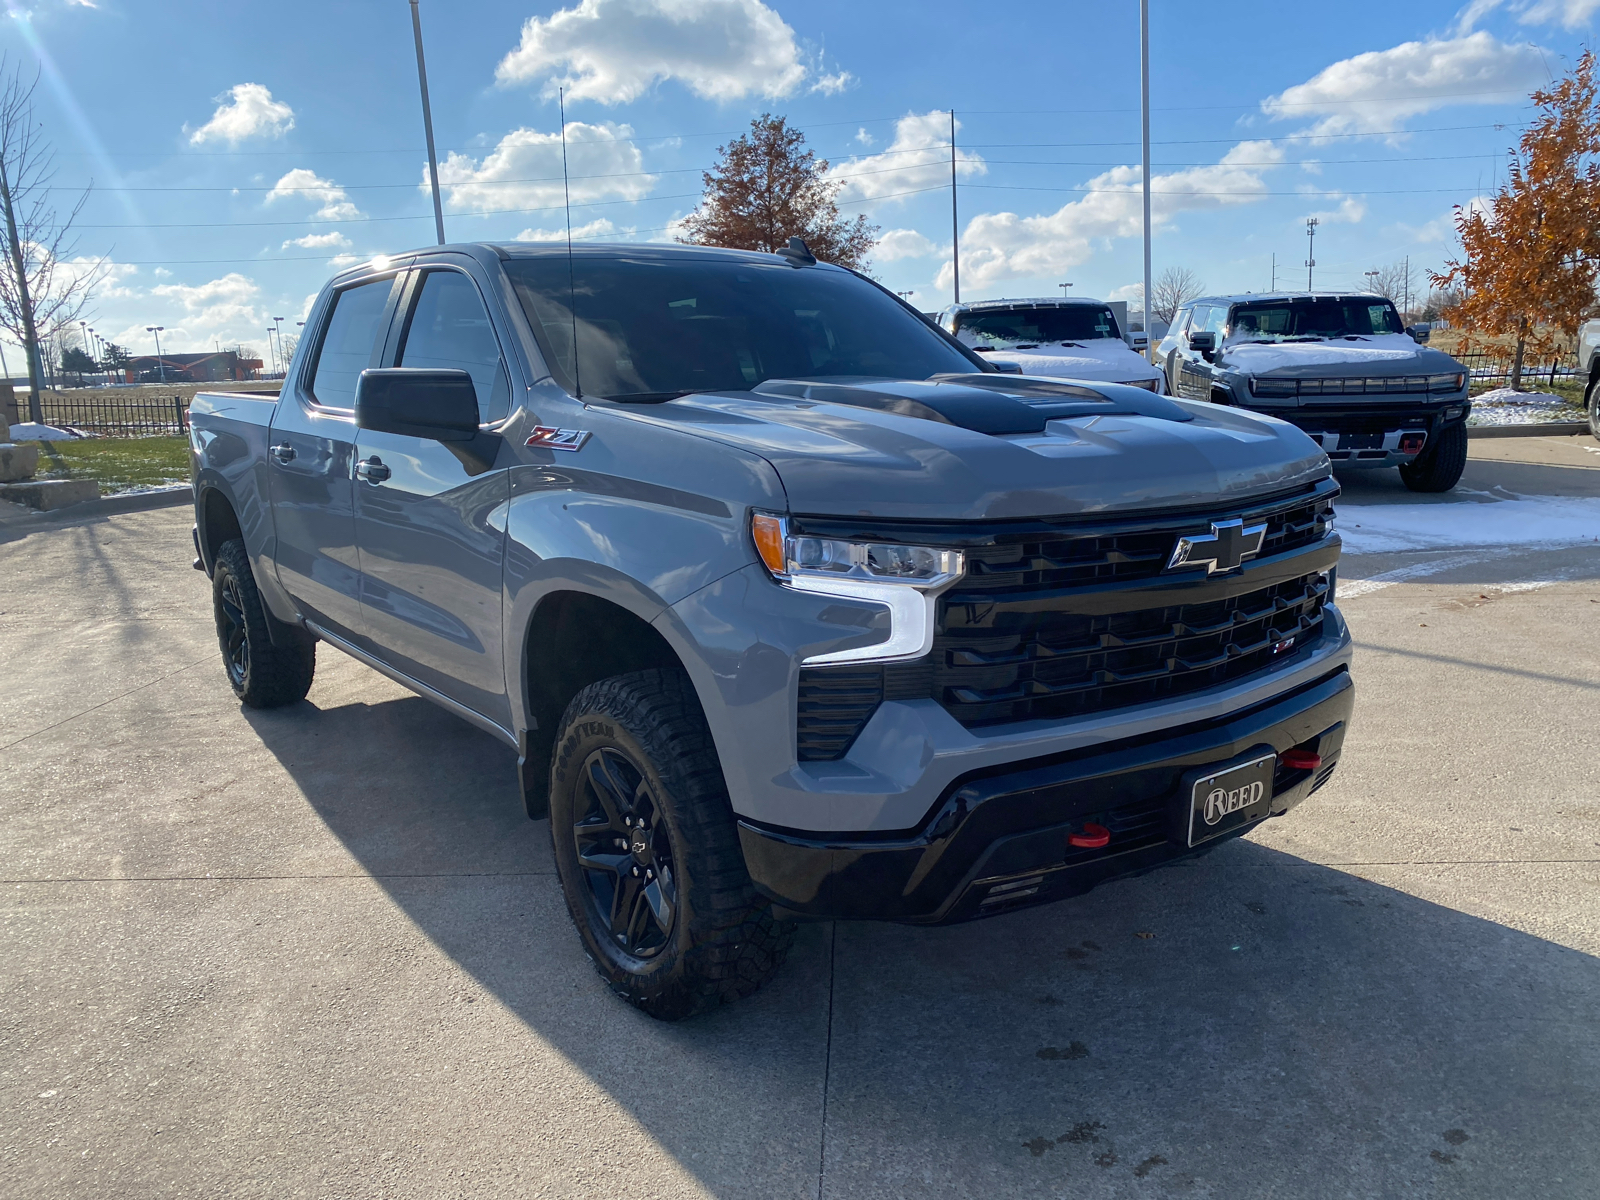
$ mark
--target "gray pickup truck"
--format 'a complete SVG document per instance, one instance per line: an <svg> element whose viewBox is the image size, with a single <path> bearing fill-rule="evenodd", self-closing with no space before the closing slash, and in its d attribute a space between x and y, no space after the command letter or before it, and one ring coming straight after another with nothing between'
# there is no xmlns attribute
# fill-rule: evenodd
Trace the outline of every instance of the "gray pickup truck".
<svg viewBox="0 0 1600 1200"><path fill-rule="evenodd" d="M1173 395L1255 410L1293 423L1319 442L1336 466L1359 468L1397 467L1405 486L1419 492L1446 492L1458 483L1467 461L1468 371L1453 357L1425 346L1430 331L1421 325L1405 329L1392 301L1380 295L1310 292L1203 297L1179 311L1158 351Z"/></svg>
<svg viewBox="0 0 1600 1200"><path fill-rule="evenodd" d="M587 950L615 992L656 1017L677 1019L755 990L781 963L798 919L870 918L933 924L983 917L1073 894L1211 847L1295 806L1330 776L1351 714L1350 639L1334 601L1338 552L1328 456L1289 423L1134 388L1002 375L873 281L816 260L798 240L780 255L670 246L449 245L377 259L339 274L319 295L279 397L202 393L191 408L197 566L209 573L226 676L245 705L294 704L311 688L317 641L345 652L516 748L527 815L548 819L563 892Z"/></svg>

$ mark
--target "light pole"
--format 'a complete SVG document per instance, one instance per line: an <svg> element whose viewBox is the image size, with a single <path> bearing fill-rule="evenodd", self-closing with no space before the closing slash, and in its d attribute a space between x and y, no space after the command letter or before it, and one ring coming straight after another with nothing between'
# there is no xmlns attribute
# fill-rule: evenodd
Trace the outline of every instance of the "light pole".
<svg viewBox="0 0 1600 1200"><path fill-rule="evenodd" d="M268 326L266 330L268 335L269 351L269 359L271 363L274 374L276 374L277 368L277 353L273 338L274 326Z"/></svg>
<svg viewBox="0 0 1600 1200"><path fill-rule="evenodd" d="M1146 358L1154 363L1155 344L1151 332L1149 314L1152 291L1151 216L1151 183L1149 69L1149 21L1148 0L1140 0L1141 107L1142 139L1143 249L1144 253L1143 270L1146 345Z"/></svg>
<svg viewBox="0 0 1600 1200"><path fill-rule="evenodd" d="M442 213L436 155L426 74L418 0L410 0L418 72L429 164L432 196L438 244L443 245L446 241Z"/></svg>
<svg viewBox="0 0 1600 1200"><path fill-rule="evenodd" d="M1369 281L1369 291L1376 293L1377 289L1376 280L1381 272L1377 270L1370 270L1363 273Z"/></svg>
<svg viewBox="0 0 1600 1200"><path fill-rule="evenodd" d="M287 357L282 338L281 324L286 318L279 316L273 318L278 341L280 369L285 378L287 370Z"/></svg>
<svg viewBox="0 0 1600 1200"><path fill-rule="evenodd" d="M164 373L164 364L159 339L159 332L163 331L164 327L156 326L158 327L146 327L146 331L154 334L156 343L158 366L158 375L161 383L164 384L165 380Z"/></svg>
<svg viewBox="0 0 1600 1200"><path fill-rule="evenodd" d="M1074 286L1073 283L1067 282L1059 283L1057 286L1063 289L1063 298L1067 298L1067 290Z"/></svg>

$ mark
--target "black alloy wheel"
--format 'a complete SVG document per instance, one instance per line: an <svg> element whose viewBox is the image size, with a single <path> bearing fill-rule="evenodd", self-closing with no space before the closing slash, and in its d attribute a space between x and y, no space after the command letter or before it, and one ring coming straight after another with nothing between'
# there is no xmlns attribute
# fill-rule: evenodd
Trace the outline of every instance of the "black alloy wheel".
<svg viewBox="0 0 1600 1200"><path fill-rule="evenodd" d="M223 654L225 667L230 683L236 692L243 690L246 683L250 654L249 634L244 612L244 602L237 577L231 573L225 573L218 588L217 620L219 643Z"/></svg>
<svg viewBox="0 0 1600 1200"><path fill-rule="evenodd" d="M778 917L750 879L719 759L696 692L684 671L654 668L609 677L584 687L569 703L554 736L549 795L551 845L566 904L589 958L614 993L656 1019L679 1020L751 994L780 967L792 941L795 925Z"/></svg>
<svg viewBox="0 0 1600 1200"><path fill-rule="evenodd" d="M231 538L217 549L212 567L213 612L218 640L228 681L234 694L249 707L274 708L304 699L312 684L315 667L315 640L303 629L272 618L263 603L243 540Z"/></svg>
<svg viewBox="0 0 1600 1200"><path fill-rule="evenodd" d="M621 951L637 958L651 958L670 942L677 920L677 880L670 832L644 772L616 747L604 747L591 753L582 765L578 788L580 816L572 828L576 851L596 925L606 928Z"/></svg>

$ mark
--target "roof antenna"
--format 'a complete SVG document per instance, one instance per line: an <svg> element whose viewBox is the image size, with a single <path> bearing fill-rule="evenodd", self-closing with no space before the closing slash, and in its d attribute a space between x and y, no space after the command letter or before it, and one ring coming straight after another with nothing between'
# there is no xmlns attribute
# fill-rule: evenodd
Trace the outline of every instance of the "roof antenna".
<svg viewBox="0 0 1600 1200"><path fill-rule="evenodd" d="M565 130L564 101L564 88L558 88L558 101L560 114L564 199L566 216L567 253L569 272L569 312L571 323L573 366L573 376L577 400L582 400L575 302L575 280L572 244L572 233Z"/></svg>

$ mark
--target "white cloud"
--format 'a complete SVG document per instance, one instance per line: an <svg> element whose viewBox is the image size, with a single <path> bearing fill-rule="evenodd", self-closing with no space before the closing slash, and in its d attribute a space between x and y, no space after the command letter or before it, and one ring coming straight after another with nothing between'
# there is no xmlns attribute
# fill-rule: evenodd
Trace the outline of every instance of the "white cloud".
<svg viewBox="0 0 1600 1200"><path fill-rule="evenodd" d="M329 259L329 266L337 271L349 266L366 261L368 256L351 253L340 253Z"/></svg>
<svg viewBox="0 0 1600 1200"><path fill-rule="evenodd" d="M947 185L949 181L950 147L949 113L935 110L924 114L909 114L897 120L894 140L887 149L877 154L853 157L830 168L830 178L844 184L838 198L842 201L880 199L911 191ZM986 174L987 166L981 156L960 149L958 136L957 168L958 176L967 177ZM958 135L961 127L959 120L956 126Z"/></svg>
<svg viewBox="0 0 1600 1200"><path fill-rule="evenodd" d="M1600 8L1600 0L1515 0L1508 6L1522 24L1559 24L1570 31L1588 25L1596 10ZM1472 0L1458 13L1456 27L1459 33L1470 32L1479 20L1504 5L1504 0Z"/></svg>
<svg viewBox="0 0 1600 1200"><path fill-rule="evenodd" d="M961 238L962 281L978 289L1014 277L1057 275L1086 261L1097 247L1119 237L1135 237L1142 233L1142 191L1139 167L1123 165L1089 180L1084 197L1068 203L1052 214L1025 217L1007 212L977 215L969 222ZM1256 202L1267 194L1263 172L1282 161L1282 151L1271 142L1249 141L1236 144L1217 164L1152 176L1152 227L1158 232L1181 212L1231 207ZM947 262L941 269L937 283L949 288L951 268Z"/></svg>
<svg viewBox="0 0 1600 1200"><path fill-rule="evenodd" d="M1353 224L1358 223L1365 217L1367 210L1366 202L1359 197L1343 196L1339 201L1338 205L1335 209L1312 212L1307 215L1315 218L1322 223L1334 223Z"/></svg>
<svg viewBox="0 0 1600 1200"><path fill-rule="evenodd" d="M561 135L520 128L506 135L482 161L453 151L439 167L441 189L447 192L446 203L453 211L481 211L528 208L556 208L563 204ZM631 140L633 130L627 125L596 125L573 121L566 126L567 157L573 203L612 199L637 200L650 194L658 177L643 172L642 154ZM424 168L423 189L428 190Z"/></svg>
<svg viewBox="0 0 1600 1200"><path fill-rule="evenodd" d="M855 136L855 140L863 145L868 146L875 144L876 138L863 127L861 127Z"/></svg>
<svg viewBox="0 0 1600 1200"><path fill-rule="evenodd" d="M280 137L294 126L294 113L288 104L274 100L268 87L255 83L242 83L234 86L229 92L217 98L220 102L210 120L190 134L189 140L194 146L217 140L235 143L254 137Z"/></svg>
<svg viewBox="0 0 1600 1200"><path fill-rule="evenodd" d="M351 243L345 235L337 230L324 233L307 235L284 241L282 245L284 249L294 246L310 249L341 247L348 247Z"/></svg>
<svg viewBox="0 0 1600 1200"><path fill-rule="evenodd" d="M294 168L281 177L265 198L269 202L286 198L301 197L323 202L322 206L313 214L314 218L325 220L349 220L358 218L363 214L349 199L345 190L331 181L318 176L310 169Z"/></svg>
<svg viewBox="0 0 1600 1200"><path fill-rule="evenodd" d="M876 261L894 261L899 259L920 257L932 254L939 249L934 242L919 232L911 229L895 229L884 233L871 253Z"/></svg>
<svg viewBox="0 0 1600 1200"><path fill-rule="evenodd" d="M566 228L553 229L529 228L517 234L514 240L528 242L565 242L568 235ZM593 238L607 235L615 231L612 222L604 218L600 218L585 224L573 226L570 236L575 240L585 238Z"/></svg>
<svg viewBox="0 0 1600 1200"><path fill-rule="evenodd" d="M236 272L197 285L164 284L153 287L139 300L140 314L147 319L137 321L114 340L124 345L149 345L144 329L150 315L166 327L161 336L163 350L174 352L212 348L214 338L229 343L263 337L270 318L267 308L260 307L260 289L253 279ZM166 301L173 316L160 316L150 312L152 298Z"/></svg>
<svg viewBox="0 0 1600 1200"><path fill-rule="evenodd" d="M1482 31L1461 37L1409 42L1385 50L1368 52L1334 63L1310 79L1262 102L1262 111L1276 120L1320 117L1311 133L1373 133L1393 130L1404 120L1448 105L1502 102L1548 81L1541 50L1532 44L1508 44Z"/></svg>
<svg viewBox="0 0 1600 1200"><path fill-rule="evenodd" d="M632 102L662 80L677 79L702 98L728 102L753 94L775 99L793 93L809 75L791 27L761 0L581 0L577 7L558 10L548 18L532 17L523 25L520 44L499 63L495 77L504 85L544 79L544 93L552 96L560 83L570 97L610 104Z"/></svg>
<svg viewBox="0 0 1600 1200"><path fill-rule="evenodd" d="M1120 286L1112 290L1105 298L1109 301L1124 301L1128 302L1132 311L1142 311L1143 303L1143 284L1137 282Z"/></svg>
<svg viewBox="0 0 1600 1200"><path fill-rule="evenodd" d="M856 78L851 72L842 70L835 73L818 75L808 90L814 93L821 93L825 95L836 95L848 89L850 85L856 82Z"/></svg>

